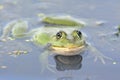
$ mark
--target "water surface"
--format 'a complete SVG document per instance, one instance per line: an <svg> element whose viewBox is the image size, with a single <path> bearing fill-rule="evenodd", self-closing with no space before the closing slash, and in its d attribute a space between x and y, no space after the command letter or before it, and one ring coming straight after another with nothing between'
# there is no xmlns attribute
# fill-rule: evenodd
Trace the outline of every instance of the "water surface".
<svg viewBox="0 0 120 80"><path fill-rule="evenodd" d="M100 34L106 34L111 33L116 31L114 27L120 24L120 4L119 6L120 1L118 0L66 0L0 0L0 33L1 33L4 26L10 21L17 19L23 19L28 21L31 29L42 25L39 22L40 18L37 15L40 13L42 13L50 15L70 15L74 17L79 19L82 18L88 19L87 23L91 23L95 21L93 20L102 20L108 22L104 24L104 25L96 27L91 27L94 25L89 25L83 29L81 30L88 35L88 41L92 44L105 55L111 57L115 62L107 60L105 65L100 62L101 61L94 62L94 57L93 57L88 53L89 54L83 56L82 64L82 68L78 70L68 71L59 71L56 73L54 73L48 70L45 70L42 74L40 73L41 67L41 65L39 61L39 56L42 50L41 48L31 43L27 43L23 42L23 40L12 41L6 44L0 42L0 45L4 45L4 46L0 48L0 53L1 51L2 55L0 58L1 62L0 64L8 67L5 69L0 69L0 80L59 80L61 76L62 77L63 77L68 73L72 73L72 78L66 79L69 80L116 80L120 79L120 75L119 77L120 71L119 69L120 65L120 48L119 50L120 44L119 45L120 38L118 37L116 41L113 41L111 37L108 36L107 38L101 37ZM21 55L17 57L12 57L14 56L7 55L8 52L17 48L21 49L29 50L29 53L25 55ZM55 64L55 62L53 56L51 56L50 59L53 64ZM46 75L50 75L47 78Z"/></svg>

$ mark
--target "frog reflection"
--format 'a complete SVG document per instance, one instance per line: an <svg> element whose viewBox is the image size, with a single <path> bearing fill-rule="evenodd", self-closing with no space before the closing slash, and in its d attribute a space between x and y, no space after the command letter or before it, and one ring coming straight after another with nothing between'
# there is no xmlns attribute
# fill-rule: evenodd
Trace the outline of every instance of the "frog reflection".
<svg viewBox="0 0 120 80"><path fill-rule="evenodd" d="M72 70L79 70L82 66L82 56L81 55L67 56L58 55L54 56L54 57L56 64L56 69L59 71Z"/></svg>

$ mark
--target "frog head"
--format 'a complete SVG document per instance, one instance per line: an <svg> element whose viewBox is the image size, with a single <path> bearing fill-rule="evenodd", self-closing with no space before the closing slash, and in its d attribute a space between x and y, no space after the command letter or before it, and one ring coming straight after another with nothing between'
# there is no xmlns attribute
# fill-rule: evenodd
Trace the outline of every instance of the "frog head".
<svg viewBox="0 0 120 80"><path fill-rule="evenodd" d="M72 32L68 33L62 30L58 31L57 33L53 34L52 35L46 32L47 33L43 32L45 33L39 33L38 31L38 33L34 35L33 40L36 44L41 45L45 45L49 43L51 44L51 48L55 49L58 48L64 48L71 49L80 47L84 45L85 43L84 37L83 36L81 32L77 30L73 30Z"/></svg>
<svg viewBox="0 0 120 80"><path fill-rule="evenodd" d="M84 42L84 40L81 32L77 30L72 30L74 31L70 34L65 33L67 32L61 31L57 32L56 35L53 36L51 40L51 43L53 47L57 47L68 48L73 48L78 47L82 45L84 45L85 40Z"/></svg>

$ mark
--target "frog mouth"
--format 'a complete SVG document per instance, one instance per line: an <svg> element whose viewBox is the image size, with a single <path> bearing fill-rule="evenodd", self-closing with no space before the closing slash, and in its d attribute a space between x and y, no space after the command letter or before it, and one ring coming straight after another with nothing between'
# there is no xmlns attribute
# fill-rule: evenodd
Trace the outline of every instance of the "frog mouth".
<svg viewBox="0 0 120 80"><path fill-rule="evenodd" d="M81 54L79 53L83 52L84 49L85 51L85 45L81 45L83 46L70 47L63 47L53 46L51 47L51 51L55 53L55 54L64 55L68 55L66 56Z"/></svg>

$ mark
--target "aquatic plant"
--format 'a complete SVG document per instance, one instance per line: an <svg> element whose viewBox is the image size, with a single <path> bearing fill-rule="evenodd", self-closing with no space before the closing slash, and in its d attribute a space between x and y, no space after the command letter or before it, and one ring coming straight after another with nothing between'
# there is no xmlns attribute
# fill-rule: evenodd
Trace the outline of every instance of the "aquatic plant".
<svg viewBox="0 0 120 80"><path fill-rule="evenodd" d="M78 21L76 21L72 19L64 17L64 18L57 17L53 17L47 16L43 18L42 21L43 22L50 24L60 25L65 26L78 26L82 27L86 25Z"/></svg>
<svg viewBox="0 0 120 80"><path fill-rule="evenodd" d="M6 41L10 36L12 33L12 37L17 38L23 37L27 35L24 34L26 34L28 27L27 21L21 20L15 20L10 22L4 27L3 32L1 38L2 41ZM11 38L10 37L10 39L11 39Z"/></svg>
<svg viewBox="0 0 120 80"><path fill-rule="evenodd" d="M12 35L15 37L19 38L20 37L24 37L27 31L28 27L28 26L27 22L22 20L18 20L16 24L12 27L14 27L12 30Z"/></svg>

